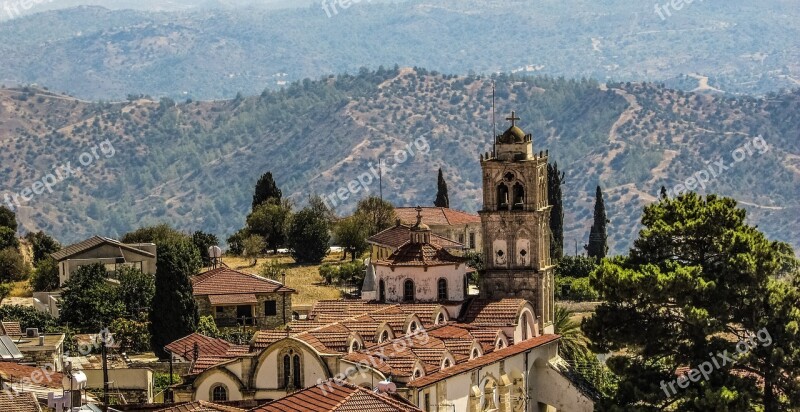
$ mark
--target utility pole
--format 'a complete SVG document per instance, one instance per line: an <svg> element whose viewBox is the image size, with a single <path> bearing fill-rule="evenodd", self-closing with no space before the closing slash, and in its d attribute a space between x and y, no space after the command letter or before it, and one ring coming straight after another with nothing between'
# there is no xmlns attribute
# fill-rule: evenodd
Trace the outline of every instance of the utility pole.
<svg viewBox="0 0 800 412"><path fill-rule="evenodd" d="M379 158L379 190L381 202L383 200L382 187L382 158Z"/></svg>

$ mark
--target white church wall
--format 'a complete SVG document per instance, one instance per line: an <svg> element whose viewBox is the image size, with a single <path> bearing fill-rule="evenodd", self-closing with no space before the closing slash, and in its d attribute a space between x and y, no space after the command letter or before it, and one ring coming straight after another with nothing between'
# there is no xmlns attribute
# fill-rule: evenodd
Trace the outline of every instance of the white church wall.
<svg viewBox="0 0 800 412"><path fill-rule="evenodd" d="M211 401L211 392L213 388L220 385L226 388L228 399L234 401L243 399L239 388L239 384L230 373L219 369L214 369L203 374L196 383L195 396L194 400Z"/></svg>
<svg viewBox="0 0 800 412"><path fill-rule="evenodd" d="M389 266L377 265L376 270L377 280L376 284L379 284L382 279L385 284L387 302L402 302L404 297L404 282L409 279L415 282L415 300L421 302L433 302L438 301L438 280L444 278L447 282L448 300L455 301L463 300L465 296L464 285L463 287L465 273L467 269L463 263L459 265L435 266L426 268L417 266L409 267L398 266L392 270Z"/></svg>

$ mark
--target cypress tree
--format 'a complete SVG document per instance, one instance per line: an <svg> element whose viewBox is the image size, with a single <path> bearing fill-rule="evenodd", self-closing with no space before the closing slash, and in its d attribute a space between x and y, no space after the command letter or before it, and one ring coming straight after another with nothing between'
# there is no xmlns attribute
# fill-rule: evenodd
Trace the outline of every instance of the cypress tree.
<svg viewBox="0 0 800 412"><path fill-rule="evenodd" d="M195 331L199 319L198 308L193 296L193 290L190 277L196 274L201 265L200 255L196 246L189 239L179 239L157 245L158 260L155 283L156 287L149 317L150 321L151 343L152 348L159 357L163 358L167 356L164 346Z"/></svg>
<svg viewBox="0 0 800 412"><path fill-rule="evenodd" d="M559 171L556 163L552 164L548 164L548 196L549 204L552 206L550 218L551 240L550 250L551 258L555 260L560 260L563 256L564 237L563 236L563 223L564 217L561 185L564 184L565 174Z"/></svg>
<svg viewBox="0 0 800 412"><path fill-rule="evenodd" d="M256 184L253 197L252 205L252 209L254 209L259 205L271 199L275 199L279 204L282 197L282 192L277 186L270 171L262 175Z"/></svg>
<svg viewBox="0 0 800 412"><path fill-rule="evenodd" d="M434 204L436 207L440 207L449 208L449 201L448 188L445 180L443 176L443 172L441 167L438 172L438 189L436 197Z"/></svg>
<svg viewBox="0 0 800 412"><path fill-rule="evenodd" d="M597 185L596 194L596 198L594 210L594 223L591 229L590 234L589 242L586 248L589 256L594 258L598 261L606 256L608 250L607 239L607 230L606 226L609 221L606 216L604 202L601 188Z"/></svg>

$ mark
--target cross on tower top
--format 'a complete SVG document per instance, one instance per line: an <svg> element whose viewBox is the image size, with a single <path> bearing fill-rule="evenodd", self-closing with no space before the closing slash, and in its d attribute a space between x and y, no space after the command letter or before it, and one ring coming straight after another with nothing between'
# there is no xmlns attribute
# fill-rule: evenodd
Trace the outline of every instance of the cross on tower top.
<svg viewBox="0 0 800 412"><path fill-rule="evenodd" d="M417 213L417 221L416 225L418 228L421 224L422 220L422 214L423 208L422 210L421 206L417 206L415 209Z"/></svg>
<svg viewBox="0 0 800 412"><path fill-rule="evenodd" d="M518 116L517 118L515 111L512 111L511 116L511 117L505 119L511 121L513 127L516 125L516 121L521 120Z"/></svg>

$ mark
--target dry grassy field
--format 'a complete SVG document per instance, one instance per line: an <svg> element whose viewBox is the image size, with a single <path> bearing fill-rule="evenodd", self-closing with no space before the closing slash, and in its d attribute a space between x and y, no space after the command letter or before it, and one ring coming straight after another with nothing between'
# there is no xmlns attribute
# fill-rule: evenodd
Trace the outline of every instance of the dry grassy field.
<svg viewBox="0 0 800 412"><path fill-rule="evenodd" d="M323 279L319 276L319 265L297 265L290 255L278 255L259 258L255 266L252 265L252 260L239 257L223 257L223 262L230 267L244 272L257 274L264 264L274 260L287 265L286 274L286 283L288 287L295 289L298 293L292 297L292 306L310 305L319 300L338 299L342 296L340 291L333 287L324 285ZM340 262L341 253L334 253L327 256L323 262Z"/></svg>

